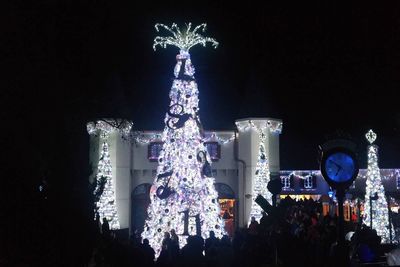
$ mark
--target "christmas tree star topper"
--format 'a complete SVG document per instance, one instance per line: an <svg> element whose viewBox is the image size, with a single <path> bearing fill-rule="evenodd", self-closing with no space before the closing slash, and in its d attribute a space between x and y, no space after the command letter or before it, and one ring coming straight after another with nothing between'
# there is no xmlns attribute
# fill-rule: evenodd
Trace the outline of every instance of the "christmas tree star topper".
<svg viewBox="0 0 400 267"><path fill-rule="evenodd" d="M160 32L160 28L163 28L173 35L166 37L161 36L157 36L154 40L153 48L155 51L158 44L160 46L165 49L167 45L175 46L184 51L189 53L189 49L198 44L202 44L205 48L207 42L210 42L213 47L216 49L219 43L213 38L202 36L198 31L204 32L206 29L206 23L196 26L192 31L191 28L192 27L191 23L186 24L186 30L182 32L175 22L169 27L163 24L157 23L155 26L157 32Z"/></svg>

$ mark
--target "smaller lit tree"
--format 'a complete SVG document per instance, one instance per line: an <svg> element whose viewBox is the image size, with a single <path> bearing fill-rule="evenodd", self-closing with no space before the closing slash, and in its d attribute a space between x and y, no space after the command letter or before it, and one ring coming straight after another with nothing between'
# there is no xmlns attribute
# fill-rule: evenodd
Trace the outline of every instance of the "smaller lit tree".
<svg viewBox="0 0 400 267"><path fill-rule="evenodd" d="M102 191L101 195L96 203L96 208L99 215L102 222L105 217L109 223L111 229L118 229L120 228L115 200L115 195L113 183L112 178L112 167L109 153L109 149L108 145L105 140L102 145L102 149L100 158L98 166L98 172L96 176L96 185L95 194Z"/></svg>
<svg viewBox="0 0 400 267"><path fill-rule="evenodd" d="M257 204L255 200L259 194L260 195L263 196L270 204L272 200L272 193L268 190L267 186L270 179L270 175L269 166L265 145L266 135L260 127L259 132L259 141L260 139L258 154L258 160L257 162L252 194L253 198L251 210L249 224L251 220L251 217L255 217L255 219L259 222L262 216L262 208Z"/></svg>
<svg viewBox="0 0 400 267"><path fill-rule="evenodd" d="M385 195L385 190L383 186L379 168L378 165L378 147L372 143L376 140L376 135L371 129L365 136L370 144L368 147L368 164L366 186L366 191L364 209L363 223L370 226L372 221L372 228L376 230L377 233L381 238L382 243L390 243L390 237L389 226L388 204Z"/></svg>

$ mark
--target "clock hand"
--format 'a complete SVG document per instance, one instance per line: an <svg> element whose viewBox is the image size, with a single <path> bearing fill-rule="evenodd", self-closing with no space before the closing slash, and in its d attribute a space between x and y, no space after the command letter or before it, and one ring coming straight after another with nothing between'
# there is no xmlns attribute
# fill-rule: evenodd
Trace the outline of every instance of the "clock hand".
<svg viewBox="0 0 400 267"><path fill-rule="evenodd" d="M342 168L339 164L338 166L338 169L335 175L336 176L337 176L339 172Z"/></svg>
<svg viewBox="0 0 400 267"><path fill-rule="evenodd" d="M328 160L339 168L341 168L341 166L332 160Z"/></svg>

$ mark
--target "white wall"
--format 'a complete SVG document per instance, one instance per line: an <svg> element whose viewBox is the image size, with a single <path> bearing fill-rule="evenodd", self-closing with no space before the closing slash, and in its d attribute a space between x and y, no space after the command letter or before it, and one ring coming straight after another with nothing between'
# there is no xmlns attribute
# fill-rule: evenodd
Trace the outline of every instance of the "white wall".
<svg viewBox="0 0 400 267"><path fill-rule="evenodd" d="M130 172L131 168L131 142L122 138L120 134L116 133L113 136L114 140L115 150L115 164L113 164L113 170L115 170L115 179L116 201L118 213L120 224L121 229L129 228L130 216L130 188L131 176Z"/></svg>

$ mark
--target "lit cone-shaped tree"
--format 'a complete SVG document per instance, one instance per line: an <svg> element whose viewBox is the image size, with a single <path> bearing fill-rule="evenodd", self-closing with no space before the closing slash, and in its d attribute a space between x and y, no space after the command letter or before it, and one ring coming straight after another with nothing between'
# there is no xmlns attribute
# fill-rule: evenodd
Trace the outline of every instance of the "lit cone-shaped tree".
<svg viewBox="0 0 400 267"><path fill-rule="evenodd" d="M99 199L96 203L97 210L99 214L101 222L103 222L103 218L106 218L109 223L111 229L118 229L120 228L115 200L115 196L113 183L112 178L112 167L109 152L109 148L107 143L105 139L102 145L102 149L98 166L98 172L96 178L97 186L95 192L98 191L101 183L101 179L105 179L103 191Z"/></svg>
<svg viewBox="0 0 400 267"><path fill-rule="evenodd" d="M174 71L174 78L170 92L170 106L165 118L165 127L162 138L164 144L159 157L156 177L150 190L150 204L147 211L147 216L142 237L149 239L151 246L155 249L157 258L160 252L164 233L174 229L180 238L180 245L185 244L187 236L198 234L204 238L208 237L209 231L213 230L218 238L224 234L224 225L220 213L220 209L218 201L218 195L215 189L210 165L211 161L203 141L203 135L198 113L199 109L198 105L199 101L197 84L194 78L195 71L190 59L189 48L201 43L204 47L208 41L215 47L219 44L212 38L204 37L197 32L205 30L205 24L195 27L192 31L191 24L186 25L186 31L181 31L175 23L170 27L160 24L156 24L156 30L164 29L173 36L167 37L155 37L153 49L158 45L164 48L168 45L176 46L181 50L176 58L177 62Z"/></svg>
<svg viewBox="0 0 400 267"><path fill-rule="evenodd" d="M371 214L372 216L372 228L376 230L381 239L382 243L389 243L390 241L389 225L388 206L382 181L378 164L378 147L373 144L377 136L371 129L365 136L370 144L368 147L368 165L366 181L366 191L364 207L363 223L369 226L371 225Z"/></svg>
<svg viewBox="0 0 400 267"><path fill-rule="evenodd" d="M268 202L272 204L272 195L269 191L267 187L270 177L269 165L266 153L265 145L265 141L266 137L261 128L260 127L259 132L260 141L258 153L258 161L256 167L255 178L253 183L252 198L253 199L252 203L249 224L251 220L251 217L255 217L255 219L259 222L262 216L262 209L255 201L256 197L259 195L263 196Z"/></svg>

